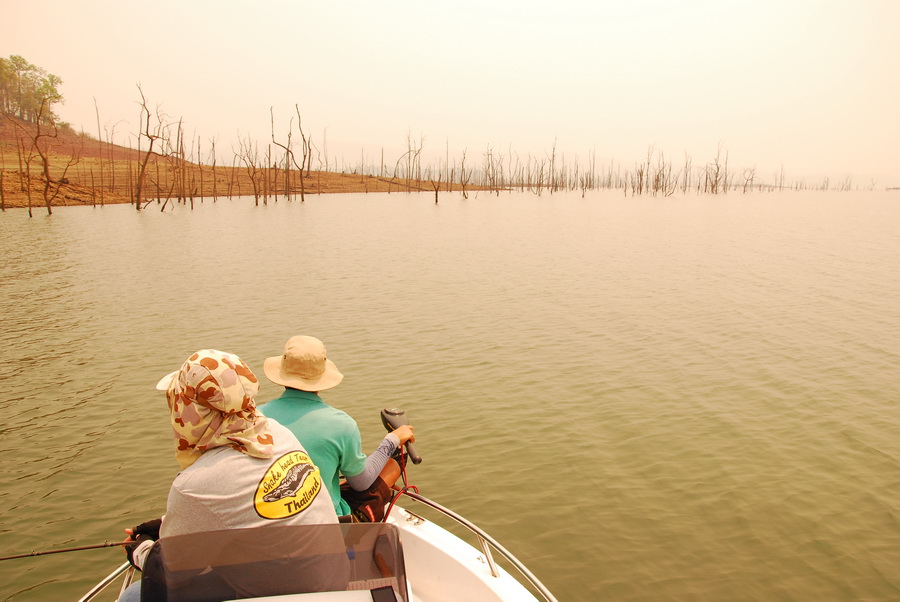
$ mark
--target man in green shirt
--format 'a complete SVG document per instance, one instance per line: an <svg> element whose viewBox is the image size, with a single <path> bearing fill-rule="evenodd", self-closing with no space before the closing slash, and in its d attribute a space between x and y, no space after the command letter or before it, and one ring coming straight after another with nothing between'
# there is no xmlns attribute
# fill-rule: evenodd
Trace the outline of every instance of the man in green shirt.
<svg viewBox="0 0 900 602"><path fill-rule="evenodd" d="M282 355L266 358L263 369L269 380L286 388L283 394L260 408L264 415L282 424L295 434L319 469L338 516L355 516L357 520L375 521L381 518L385 504L390 501L390 488L399 479L400 467L391 457L400 446L415 439L412 426L403 426L386 435L373 454L367 457L362 451L360 431L354 419L344 412L327 404L317 393L337 386L344 377L327 357L325 345L314 337L299 335L288 339ZM346 477L347 486L342 497L340 475ZM372 503L363 503L363 499L371 499Z"/></svg>

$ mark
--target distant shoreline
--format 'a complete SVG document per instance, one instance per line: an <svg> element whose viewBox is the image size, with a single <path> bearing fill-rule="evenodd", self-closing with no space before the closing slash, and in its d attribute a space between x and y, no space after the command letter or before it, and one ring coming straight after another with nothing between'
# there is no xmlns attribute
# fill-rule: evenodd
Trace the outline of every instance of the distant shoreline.
<svg viewBox="0 0 900 602"><path fill-rule="evenodd" d="M275 197L299 197L303 194L422 192L438 193L464 190L461 185L439 181L392 178L364 174L309 170L303 171L301 190L300 170L291 169L288 174L277 167L212 166L199 164L153 153L147 158L146 153L83 136L71 131L60 131L46 150L51 166L52 207L117 204L134 204L133 190L141 162L147 160L141 195L142 206L163 199L172 202L253 195L262 201ZM0 199L4 208L29 207L46 210L44 200L44 182L39 157L33 156L31 165L26 167L22 159L22 128L35 128L32 124L0 114ZM464 188L473 191L484 188L472 185Z"/></svg>
<svg viewBox="0 0 900 602"><path fill-rule="evenodd" d="M254 197L257 204L281 197L301 199L308 194L420 192L433 193L437 203L441 192L460 192L520 190L538 194L571 191L615 190L627 196L647 195L665 197L690 193L712 194L814 190L829 191L875 190L874 182L863 189L849 177L834 181L826 178L819 182L786 182L783 168L770 183L758 179L755 169L729 170L727 153L720 148L715 158L701 165L693 165L690 156L679 166L651 154L631 170L620 166L570 165L554 151L545 158L530 158L524 164L516 157L488 152L467 164L465 154L459 162L448 159L434 168L420 164L419 148L414 146L392 165L382 163L377 176L361 165L350 173L330 171L327 163L312 171L310 158L282 155L270 145L265 155L243 148L233 156L231 165L193 163L194 148L188 153L167 147L162 155L120 146L46 124L38 137L37 126L7 114L0 114L0 205L3 209L23 207L52 213L53 207L116 204L133 204L140 210L159 199L164 210L171 203L228 197ZM892 192L900 187L884 187ZM202 157L198 143L196 153Z"/></svg>

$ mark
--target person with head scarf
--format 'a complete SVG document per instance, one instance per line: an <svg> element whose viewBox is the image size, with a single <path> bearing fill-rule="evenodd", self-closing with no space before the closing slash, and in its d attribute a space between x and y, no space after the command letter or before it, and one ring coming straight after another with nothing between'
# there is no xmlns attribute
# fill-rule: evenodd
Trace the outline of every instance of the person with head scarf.
<svg viewBox="0 0 900 602"><path fill-rule="evenodd" d="M126 546L129 559L137 568L141 568L156 540L188 534L281 525L336 524L337 518L320 472L296 437L285 427L258 412L254 399L259 389L258 379L238 356L213 349L203 349L191 355L180 368L161 379L156 388L165 392L170 414L175 455L181 469L170 488L165 517L125 530L134 541Z"/></svg>
<svg viewBox="0 0 900 602"><path fill-rule="evenodd" d="M376 522L382 519L385 505L390 501L392 487L401 474L400 467L392 457L398 449L408 441L415 441L413 427L405 425L387 434L373 453L367 457L362 451L361 435L356 422L346 413L327 404L320 396L320 392L337 386L344 376L326 355L326 347L318 338L298 334L288 340L281 355L267 358L264 363L264 373L269 380L286 388L282 395L262 406L261 411L268 417L273 418L288 428L297 436L321 471L336 511L341 520ZM342 488L340 482L341 474L347 479Z"/></svg>

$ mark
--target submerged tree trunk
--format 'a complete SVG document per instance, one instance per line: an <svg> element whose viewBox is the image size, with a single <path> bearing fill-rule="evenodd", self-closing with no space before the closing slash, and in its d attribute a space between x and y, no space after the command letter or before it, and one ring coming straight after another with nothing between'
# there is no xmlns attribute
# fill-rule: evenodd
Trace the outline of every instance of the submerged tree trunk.
<svg viewBox="0 0 900 602"><path fill-rule="evenodd" d="M94 99L98 131L98 136L97 140L98 144L99 169L100 189L100 204L103 205L104 183L102 141L99 113L99 109L97 105L96 99ZM93 173L92 175L92 192L94 190L93 179ZM93 192L91 197L95 196Z"/></svg>
<svg viewBox="0 0 900 602"><path fill-rule="evenodd" d="M138 139L140 142L140 136L145 136L148 140L148 148L142 160L140 161L134 189L134 194L135 208L139 211L142 207L142 190L144 177L146 170L147 164L152 153L154 144L159 137L159 132L162 124L158 124L156 133L151 133L150 124L151 114L147 105L146 99L139 84L138 86L139 92L141 96L141 128Z"/></svg>

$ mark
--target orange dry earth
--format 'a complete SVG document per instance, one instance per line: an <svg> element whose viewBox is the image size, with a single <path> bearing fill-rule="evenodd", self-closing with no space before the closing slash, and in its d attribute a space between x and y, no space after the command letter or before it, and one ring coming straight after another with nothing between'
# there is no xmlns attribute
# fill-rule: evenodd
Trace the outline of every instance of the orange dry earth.
<svg viewBox="0 0 900 602"><path fill-rule="evenodd" d="M51 194L59 187L59 191L51 206L116 204L130 203L139 167L145 153L115 145L111 145L86 136L60 131L49 147L52 185ZM244 167L199 165L153 154L147 163L141 196L144 202L150 199L188 197L196 199L233 196L252 196L254 192L251 172ZM28 168L22 158L32 150L33 142L17 127L16 122L34 133L34 126L0 114L0 190L3 207L44 207L44 179L40 158L35 154ZM302 177L305 194L364 192L395 192L418 191L434 192L437 185L441 191L462 189L457 185L385 178L367 175L312 171ZM269 169L265 174L259 170L256 180L260 198L285 195L284 170ZM299 171L291 171L291 196L300 197ZM66 183L58 184L65 174Z"/></svg>

